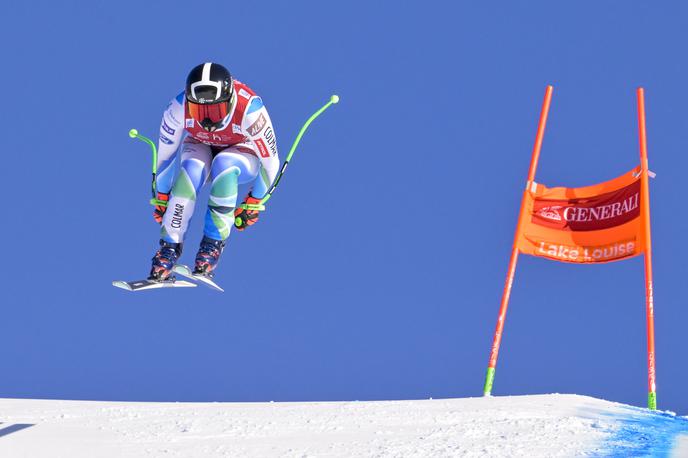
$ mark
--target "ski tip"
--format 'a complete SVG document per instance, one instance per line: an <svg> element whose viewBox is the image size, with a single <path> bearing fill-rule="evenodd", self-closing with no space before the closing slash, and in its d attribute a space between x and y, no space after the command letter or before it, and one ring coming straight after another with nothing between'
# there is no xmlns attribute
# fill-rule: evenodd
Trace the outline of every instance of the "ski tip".
<svg viewBox="0 0 688 458"><path fill-rule="evenodd" d="M112 285L115 287L123 289L130 291L132 291L132 289L128 283L123 281L112 281Z"/></svg>

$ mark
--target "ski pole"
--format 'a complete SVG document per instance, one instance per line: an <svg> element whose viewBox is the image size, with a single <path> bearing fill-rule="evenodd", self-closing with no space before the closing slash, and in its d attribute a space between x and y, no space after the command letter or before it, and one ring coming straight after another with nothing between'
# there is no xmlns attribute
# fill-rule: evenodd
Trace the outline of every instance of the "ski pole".
<svg viewBox="0 0 688 458"><path fill-rule="evenodd" d="M251 210L256 210L260 211L265 210L265 204L271 197L286 170L289 163L302 137L310 124L328 108L333 104L337 104L340 98L336 95L332 95L327 103L314 113L310 117L303 125L293 143L284 163L283 163L278 175L267 194L264 196L258 204L241 204L240 208ZM240 226L244 223L238 216L235 220L235 225Z"/></svg>
<svg viewBox="0 0 688 458"><path fill-rule="evenodd" d="M152 140L142 135L140 135L136 129L131 129L129 132L129 136L132 138L136 138L148 144L152 150L153 155L152 160L152 198L150 201L151 205L167 206L167 201L162 201L157 199L157 188L156 183L157 167L157 163L158 155L156 146Z"/></svg>

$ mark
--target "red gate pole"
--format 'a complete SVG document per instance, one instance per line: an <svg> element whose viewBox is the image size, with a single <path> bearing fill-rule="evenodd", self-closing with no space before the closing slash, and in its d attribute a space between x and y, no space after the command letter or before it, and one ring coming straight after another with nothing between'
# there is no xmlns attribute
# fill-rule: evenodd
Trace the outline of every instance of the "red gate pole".
<svg viewBox="0 0 688 458"><path fill-rule="evenodd" d="M517 247L517 243L521 228L521 224L525 210L526 194L534 182L541 148L553 91L553 87L549 85L546 90L541 111L535 143L533 148L527 184L522 200L512 248L507 277L505 282L496 329L495 331L484 387L484 396L490 396L494 380L495 371L501 339L503 331L505 320L519 252Z"/></svg>
<svg viewBox="0 0 688 458"><path fill-rule="evenodd" d="M637 92L638 120L641 167L641 197L642 215L644 222L644 256L646 301L647 349L648 373L648 408L655 411L657 407L656 390L655 351L654 330L654 309L652 263L652 257L649 190L649 163L648 159L645 114L644 89L638 87Z"/></svg>

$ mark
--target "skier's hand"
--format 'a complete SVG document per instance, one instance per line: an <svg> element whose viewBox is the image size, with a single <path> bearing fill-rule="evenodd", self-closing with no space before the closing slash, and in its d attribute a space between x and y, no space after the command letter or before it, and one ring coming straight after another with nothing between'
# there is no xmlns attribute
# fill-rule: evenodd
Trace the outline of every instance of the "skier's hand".
<svg viewBox="0 0 688 458"><path fill-rule="evenodd" d="M154 218L157 223L162 224L162 220L165 213L167 209L167 206L159 205L155 205L153 213ZM157 200L162 201L166 203L169 201L169 193L165 193L157 192Z"/></svg>
<svg viewBox="0 0 688 458"><path fill-rule="evenodd" d="M243 231L246 227L251 226L256 223L259 218L259 210L248 210L240 207L236 209L234 213L235 219L235 226L239 231ZM242 204L246 204L255 205L260 203L261 199L253 198L250 193L246 198Z"/></svg>

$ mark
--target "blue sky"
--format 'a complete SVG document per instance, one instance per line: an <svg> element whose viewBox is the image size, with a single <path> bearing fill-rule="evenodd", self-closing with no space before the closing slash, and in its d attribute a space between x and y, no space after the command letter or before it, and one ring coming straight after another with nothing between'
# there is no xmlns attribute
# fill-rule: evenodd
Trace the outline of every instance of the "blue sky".
<svg viewBox="0 0 688 458"><path fill-rule="evenodd" d="M480 396L541 100L547 83L555 88L537 179L547 185L576 186L596 183L622 174L638 164L635 87L646 87L650 166L658 175L651 185L654 252L659 407L688 414L688 401L682 390L688 377L684 354L686 227L682 190L687 162L685 26L688 8L680 2L601 1L541 2L274 2L248 3L116 2L14 3L0 17L5 108L0 116L3 141L2 308L0 358L0 397L175 401L350 400ZM216 279L228 290L221 295L203 288L130 294L112 287L111 280L145 277L159 235L149 207L149 150L126 135L130 127L155 137L166 103L181 90L189 68L208 60L221 62L262 96L272 118L283 158L303 121L335 92L342 101L317 120L302 142L289 171L256 227L232 235ZM639 405L646 401L645 320L642 258L600 266L575 266L522 256L518 266L493 394L576 393ZM200 204L182 258L191 261L201 236Z"/></svg>

